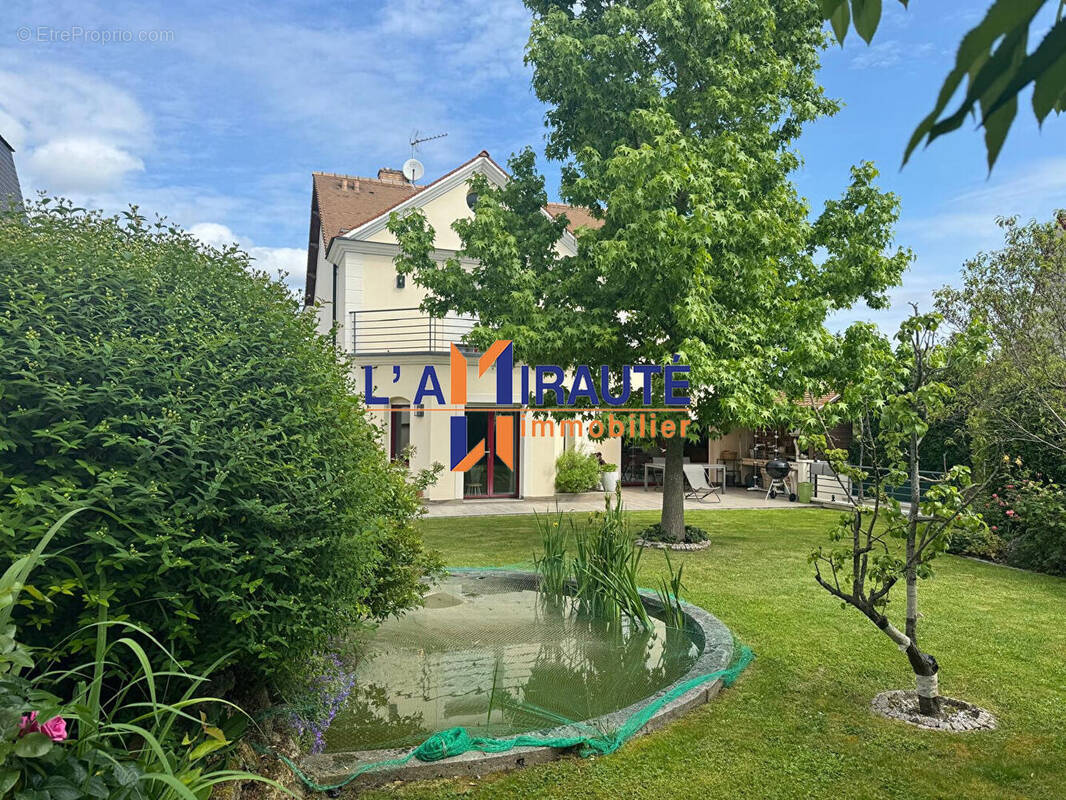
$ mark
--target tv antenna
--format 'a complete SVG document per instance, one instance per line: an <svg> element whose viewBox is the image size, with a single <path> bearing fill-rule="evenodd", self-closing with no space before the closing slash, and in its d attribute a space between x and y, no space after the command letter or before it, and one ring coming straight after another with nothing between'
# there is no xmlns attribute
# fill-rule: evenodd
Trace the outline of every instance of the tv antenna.
<svg viewBox="0 0 1066 800"><path fill-rule="evenodd" d="M419 131L415 130L413 133L409 143L411 148L411 156L414 157L419 147L422 143L446 137L448 134L447 132L435 135L422 137Z"/></svg>

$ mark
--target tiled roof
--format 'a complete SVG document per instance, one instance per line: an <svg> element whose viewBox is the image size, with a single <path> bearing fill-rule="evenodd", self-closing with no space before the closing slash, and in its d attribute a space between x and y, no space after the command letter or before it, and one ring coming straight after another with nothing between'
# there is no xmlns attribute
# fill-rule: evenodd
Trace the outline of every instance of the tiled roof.
<svg viewBox="0 0 1066 800"><path fill-rule="evenodd" d="M826 405L835 401L840 397L839 393L834 392L813 398L808 392L800 405L819 409L823 408Z"/></svg>
<svg viewBox="0 0 1066 800"><path fill-rule="evenodd" d="M586 208L559 203L547 203L545 208L553 217L557 217L560 213L565 213L569 223L568 228L573 234L579 228L599 228L604 224L604 220L594 217Z"/></svg>
<svg viewBox="0 0 1066 800"><path fill-rule="evenodd" d="M313 189L321 222L322 237L327 246L332 239L379 216L390 208L417 193L424 188L405 183L329 173L315 172L313 176Z"/></svg>

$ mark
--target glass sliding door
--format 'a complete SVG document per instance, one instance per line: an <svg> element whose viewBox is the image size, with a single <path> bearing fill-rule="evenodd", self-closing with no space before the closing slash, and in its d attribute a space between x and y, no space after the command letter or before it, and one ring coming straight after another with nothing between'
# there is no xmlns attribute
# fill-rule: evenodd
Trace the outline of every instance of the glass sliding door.
<svg viewBox="0 0 1066 800"><path fill-rule="evenodd" d="M518 427L518 412L466 410L465 414L467 421L467 444L468 452L484 440L487 454L464 474L464 498L503 497L518 497L519 434ZM507 465L508 459L514 465L513 469Z"/></svg>

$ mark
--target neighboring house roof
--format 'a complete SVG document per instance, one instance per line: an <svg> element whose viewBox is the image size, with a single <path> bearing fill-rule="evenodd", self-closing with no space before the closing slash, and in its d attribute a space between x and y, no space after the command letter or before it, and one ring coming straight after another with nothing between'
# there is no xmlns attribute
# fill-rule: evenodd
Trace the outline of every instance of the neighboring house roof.
<svg viewBox="0 0 1066 800"><path fill-rule="evenodd" d="M596 229L603 226L605 220L594 217L588 209L581 207L558 203L547 203L545 208L554 218L565 212L569 223L568 228L572 233L581 228L589 228Z"/></svg>
<svg viewBox="0 0 1066 800"><path fill-rule="evenodd" d="M0 209L5 208L12 197L21 206L22 194L12 155L15 149L0 135Z"/></svg>
<svg viewBox="0 0 1066 800"><path fill-rule="evenodd" d="M839 393L830 393L814 398L808 392L801 404L803 406L812 407L816 409L820 409L829 404L836 401L840 397Z"/></svg>

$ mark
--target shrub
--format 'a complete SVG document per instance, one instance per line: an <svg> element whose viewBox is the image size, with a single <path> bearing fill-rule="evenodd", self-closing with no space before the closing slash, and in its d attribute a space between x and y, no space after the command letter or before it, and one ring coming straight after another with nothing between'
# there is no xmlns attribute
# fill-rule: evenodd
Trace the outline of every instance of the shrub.
<svg viewBox="0 0 1066 800"><path fill-rule="evenodd" d="M1066 487L1057 483L1016 473L990 499L985 517L991 528L1003 541L1003 559L1013 566L1058 575L1066 575Z"/></svg>
<svg viewBox="0 0 1066 800"><path fill-rule="evenodd" d="M993 527L983 527L972 530L958 529L951 532L948 540L947 549L950 553L995 561L1003 560L1006 544Z"/></svg>
<svg viewBox="0 0 1066 800"><path fill-rule="evenodd" d="M600 465L596 455L582 452L576 449L564 451L556 460L555 488L557 492L566 493L578 493L591 490L599 485L600 477Z"/></svg>
<svg viewBox="0 0 1066 800"><path fill-rule="evenodd" d="M422 572L432 566L411 523L421 506L402 466L391 465L334 349L282 284L250 270L248 256L234 249L216 250L171 227L146 225L134 212L119 220L47 200L0 221L0 450L0 559L29 550L53 517L74 505L91 504L116 516L80 516L55 541L66 557L50 559L35 576L35 588L48 602L19 610L18 619L30 646L62 642L67 655L93 645L90 625L104 608L157 636L192 672L205 673L218 658L241 690L258 691L285 680L284 670L358 619L382 616L418 602Z"/></svg>

